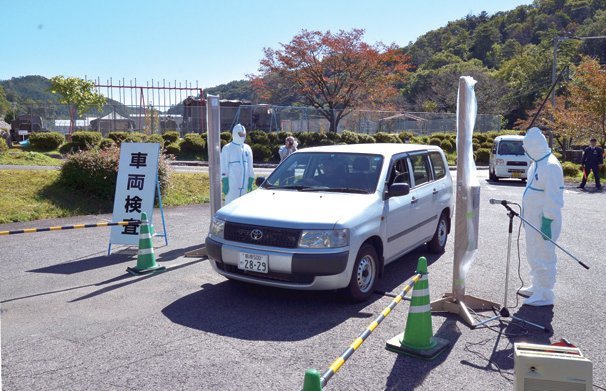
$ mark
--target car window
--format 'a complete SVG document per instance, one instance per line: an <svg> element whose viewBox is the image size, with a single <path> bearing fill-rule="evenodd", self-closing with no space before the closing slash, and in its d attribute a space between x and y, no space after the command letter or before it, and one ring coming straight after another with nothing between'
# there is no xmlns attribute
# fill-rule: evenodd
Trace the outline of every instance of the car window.
<svg viewBox="0 0 606 391"><path fill-rule="evenodd" d="M499 144L498 150L498 154L505 155L516 155L520 156L524 155L523 142L520 140L502 140Z"/></svg>
<svg viewBox="0 0 606 391"><path fill-rule="evenodd" d="M264 187L275 189L281 188L302 191L336 191L366 193L371 193L375 192L384 157L378 155L351 153L337 153L297 152L284 160L268 178Z"/></svg>
<svg viewBox="0 0 606 391"><path fill-rule="evenodd" d="M443 157L442 156L439 152L432 152L429 154L433 169L434 177L436 180L445 177L446 173L446 169Z"/></svg>
<svg viewBox="0 0 606 391"><path fill-rule="evenodd" d="M404 157L394 161L391 169L389 181L389 185L396 183L404 183L411 184L410 177L410 173L408 163L408 157Z"/></svg>
<svg viewBox="0 0 606 391"><path fill-rule="evenodd" d="M431 180L431 176L427 153L416 155L410 156L410 160L412 165L414 179L415 181L415 186L418 186L428 182Z"/></svg>

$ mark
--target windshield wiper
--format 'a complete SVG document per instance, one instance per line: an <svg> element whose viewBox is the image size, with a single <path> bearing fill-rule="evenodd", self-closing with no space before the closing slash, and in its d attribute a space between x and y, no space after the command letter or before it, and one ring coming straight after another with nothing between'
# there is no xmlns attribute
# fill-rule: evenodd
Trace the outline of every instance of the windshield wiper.
<svg viewBox="0 0 606 391"><path fill-rule="evenodd" d="M369 194L369 191L365 189L356 188L344 187L336 187L332 188L328 187L308 187L310 188L302 189L302 191L316 191L337 192L353 193L364 194Z"/></svg>
<svg viewBox="0 0 606 391"><path fill-rule="evenodd" d="M300 191L308 189L313 186L299 185L291 185L279 186L271 185L271 188L274 189L292 189Z"/></svg>

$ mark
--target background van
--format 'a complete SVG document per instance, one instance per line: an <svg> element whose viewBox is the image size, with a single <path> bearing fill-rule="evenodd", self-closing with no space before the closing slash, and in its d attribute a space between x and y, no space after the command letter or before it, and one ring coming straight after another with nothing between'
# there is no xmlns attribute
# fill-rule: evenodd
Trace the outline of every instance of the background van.
<svg viewBox="0 0 606 391"><path fill-rule="evenodd" d="M525 153L523 147L523 136L513 135L496 136L490 155L489 162L489 180L496 181L503 178L517 178L525 181L527 177L527 172L531 162L529 157Z"/></svg>

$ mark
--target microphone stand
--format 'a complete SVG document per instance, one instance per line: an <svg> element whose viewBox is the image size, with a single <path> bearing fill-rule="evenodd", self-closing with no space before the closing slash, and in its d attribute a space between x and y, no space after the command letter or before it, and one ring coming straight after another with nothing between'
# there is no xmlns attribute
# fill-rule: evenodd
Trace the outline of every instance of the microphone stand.
<svg viewBox="0 0 606 391"><path fill-rule="evenodd" d="M497 319L506 318L510 318L534 327L541 329L545 332L550 332L547 327L534 323L511 314L508 308L508 285L510 265L511 246L513 227L513 221L516 216L540 233L540 231L529 223L509 206L506 202L500 202L508 211L509 222L508 233L507 259L506 264L505 290L503 306L500 309L498 314L476 324L476 327L487 323Z"/></svg>

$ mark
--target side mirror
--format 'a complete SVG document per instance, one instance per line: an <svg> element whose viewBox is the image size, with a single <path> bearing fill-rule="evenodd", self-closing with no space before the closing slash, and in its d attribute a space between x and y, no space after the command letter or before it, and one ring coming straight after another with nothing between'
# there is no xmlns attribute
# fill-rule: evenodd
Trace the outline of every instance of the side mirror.
<svg viewBox="0 0 606 391"><path fill-rule="evenodd" d="M388 189L385 199L406 195L408 195L410 191L410 185L407 183L398 183L396 184L392 184Z"/></svg>
<svg viewBox="0 0 606 391"><path fill-rule="evenodd" d="M255 179L255 184L257 187L261 187L261 185L265 182L266 178L261 176Z"/></svg>

